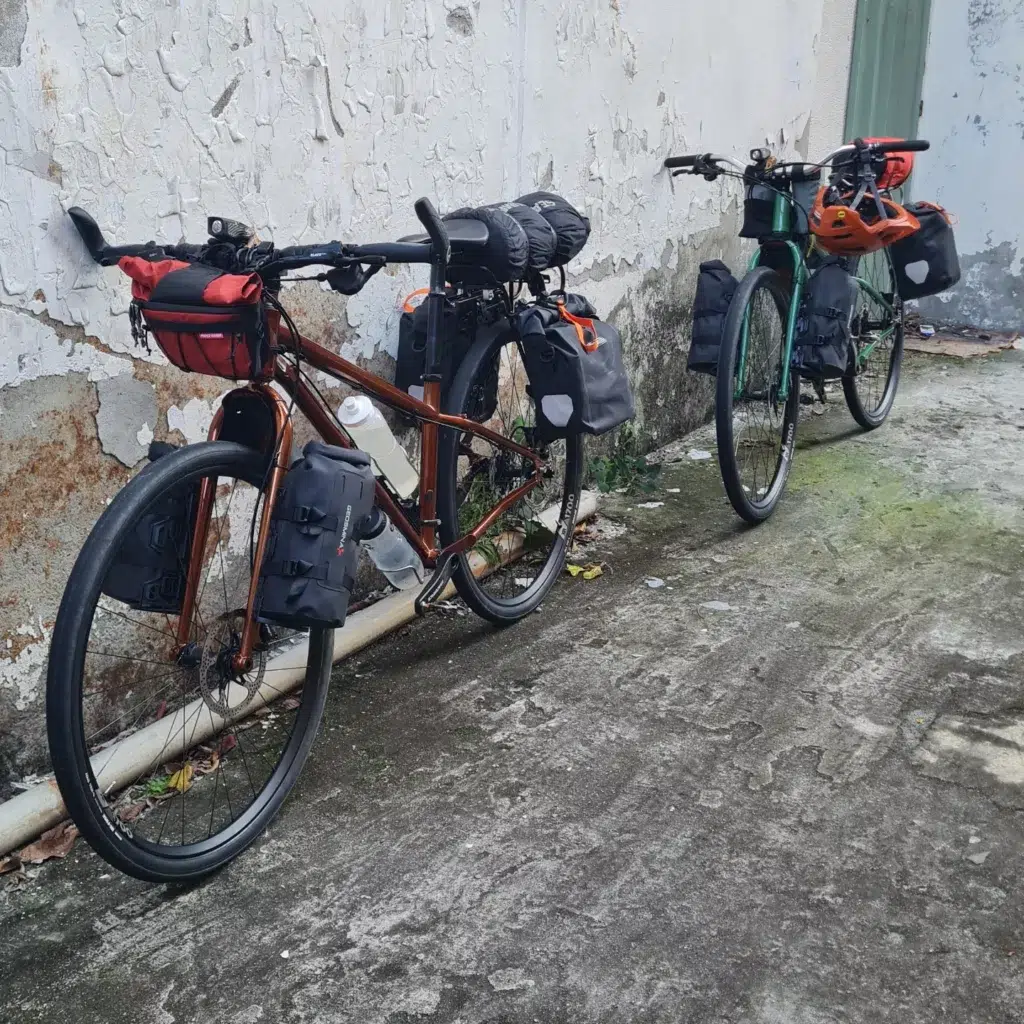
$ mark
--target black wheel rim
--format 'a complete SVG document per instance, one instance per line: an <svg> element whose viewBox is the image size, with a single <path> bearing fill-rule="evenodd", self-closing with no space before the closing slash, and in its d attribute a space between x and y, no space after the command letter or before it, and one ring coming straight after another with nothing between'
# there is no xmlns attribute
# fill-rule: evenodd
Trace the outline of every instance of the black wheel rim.
<svg viewBox="0 0 1024 1024"><path fill-rule="evenodd" d="M171 614L140 611L101 593L94 597L79 679L81 744L89 763L87 772L94 794L109 823L143 852L182 859L204 855L242 834L274 796L303 738L306 703L300 690L287 691L275 683L275 674L290 671L275 665L278 656L304 639L293 631L263 628L251 671L233 675L227 667L241 627L251 573L250 531L260 519L262 474L231 475L198 471L177 478L132 519L137 522L171 490L209 478L218 482L196 609L184 658L175 661L177 616ZM133 774L138 777L123 788L109 789L108 770L127 745L138 741L144 730L156 738L152 752ZM100 578L104 578L117 553L112 547Z"/></svg>
<svg viewBox="0 0 1024 1024"><path fill-rule="evenodd" d="M517 342L498 346L492 359L482 360L468 391L465 412L502 436L543 454L546 470L542 483L506 510L486 531L469 554L461 559L463 572L475 574L477 588L491 604L509 609L530 603L536 594L550 586L551 577L560 572L575 518L580 439L576 437L547 441L538 430L534 405L527 391L527 374ZM464 433L458 440L456 458L458 537L465 536L506 496L527 482L535 474L532 462L485 439ZM492 394L495 374L497 379L497 403L487 401L485 395ZM483 415L493 403L493 413L484 420Z"/></svg>
<svg viewBox="0 0 1024 1024"><path fill-rule="evenodd" d="M902 343L903 304L897 292L888 249L860 258L857 276L887 301L881 303L864 287L859 288L852 324L852 334L856 364L852 380L857 399L867 419L873 420L884 415L892 401L895 383L894 371Z"/></svg>
<svg viewBox="0 0 1024 1024"><path fill-rule="evenodd" d="M737 483L747 503L755 510L772 507L785 480L784 468L789 446L792 402L781 398L783 359L785 348L785 315L778 298L769 287L758 287L751 295L744 314L748 325L746 356L741 380L739 374L740 343L736 347L731 408L731 448ZM797 379L791 374L789 388L798 388Z"/></svg>

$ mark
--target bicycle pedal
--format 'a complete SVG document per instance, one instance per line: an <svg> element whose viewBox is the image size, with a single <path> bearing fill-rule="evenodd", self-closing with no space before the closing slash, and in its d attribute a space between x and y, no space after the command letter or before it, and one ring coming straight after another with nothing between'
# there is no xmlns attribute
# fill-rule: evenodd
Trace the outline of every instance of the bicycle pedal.
<svg viewBox="0 0 1024 1024"><path fill-rule="evenodd" d="M450 580L454 569L455 555L449 555L437 566L432 576L415 601L415 611L418 616L422 616L439 600Z"/></svg>

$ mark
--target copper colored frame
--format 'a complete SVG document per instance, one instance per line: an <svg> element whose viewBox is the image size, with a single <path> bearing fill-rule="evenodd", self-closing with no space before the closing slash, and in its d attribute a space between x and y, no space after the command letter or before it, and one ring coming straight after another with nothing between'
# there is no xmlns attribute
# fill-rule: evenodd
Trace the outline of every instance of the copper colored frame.
<svg viewBox="0 0 1024 1024"><path fill-rule="evenodd" d="M416 550L429 568L444 564L448 558L469 551L504 512L541 483L543 463L536 453L471 419L440 412L440 381L426 381L422 402L309 339L300 336L283 345L287 351L296 353L311 367L367 393L385 405L414 417L421 423L419 530L410 522L404 511L378 479L376 486L376 502ZM533 476L490 510L472 530L444 549L437 548L437 491L439 430L444 426L479 437L530 460L534 468ZM285 473L291 461L292 429L288 404L267 381L255 381L238 390L259 397L272 411L275 427L274 463L270 470L258 533L244 629L234 666L240 673L250 665L257 627L254 610L259 573L268 541L273 508ZM216 483L207 477L201 484L185 597L178 625L177 641L180 650L189 643L192 618L205 557ZM295 367L278 358L273 377L327 443L344 447L355 447L320 400L298 374ZM219 440L224 416L220 409L210 425L209 440Z"/></svg>

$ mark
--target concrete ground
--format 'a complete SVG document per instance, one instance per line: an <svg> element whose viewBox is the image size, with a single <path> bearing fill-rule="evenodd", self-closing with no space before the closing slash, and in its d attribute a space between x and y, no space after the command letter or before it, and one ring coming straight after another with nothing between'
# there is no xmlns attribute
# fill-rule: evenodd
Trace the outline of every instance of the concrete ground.
<svg viewBox="0 0 1024 1024"><path fill-rule="evenodd" d="M967 364L912 361L891 424L869 437L854 432L840 397L825 417L806 416L791 487L775 518L757 531L741 528L723 498L715 464L684 458L701 437L676 446L684 461L665 468L652 510L627 497L610 502L607 538L579 557L608 564L600 580L564 580L539 614L505 633L457 613L428 618L337 671L321 738L299 787L268 836L222 874L187 892L114 877L80 842L70 857L0 896L0 1022L389 1022L730 1022L734 1024L1005 1022L1024 1020L1024 902L1017 882L1024 871L1024 603L1020 594L1024 561L1024 354L1012 352Z"/></svg>

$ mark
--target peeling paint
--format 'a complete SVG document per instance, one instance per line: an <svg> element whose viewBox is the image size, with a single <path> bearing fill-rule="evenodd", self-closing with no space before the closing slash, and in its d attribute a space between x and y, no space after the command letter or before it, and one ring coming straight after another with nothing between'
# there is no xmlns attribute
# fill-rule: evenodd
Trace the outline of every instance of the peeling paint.
<svg viewBox="0 0 1024 1024"><path fill-rule="evenodd" d="M101 1L0 0L0 197L0 405L10 478L44 461L55 470L26 484L31 512L3 504L4 573L35 574L0 620L7 633L23 621L52 620L71 563L100 510L140 463L151 440L203 441L227 382L175 373L161 356L136 351L126 322L130 291L124 276L92 264L64 211L76 204L92 212L111 242L199 240L208 214L237 217L280 246L326 239L387 241L418 230L413 200L429 194L441 210L505 199L539 188L561 191L591 217L594 235L569 276L628 332L629 359L646 421L644 437L664 436L697 415L707 397L683 375L695 262L703 254L741 258L735 236L739 190L733 183L668 178L660 164L671 153L710 149L742 153L766 139L785 139L783 156L794 156L817 129L816 82L836 76L822 54L842 49L844 29L821 19L839 0L783 0L784 17L771 5L733 5L726 10L620 2L430 0L282 5L265 0L208 6L141 0L113 11ZM351 300L306 284L283 292L301 330L385 374L397 349L398 300L427 282L426 267L388 268ZM754 89L737 70L768 53L775 58ZM0 690L0 713L27 699L13 682ZM13 717L19 740L37 726L32 700L24 718ZM668 379L678 392L670 402L657 388ZM40 756L38 738L26 742L26 759Z"/></svg>
<svg viewBox="0 0 1024 1024"><path fill-rule="evenodd" d="M1005 171L1024 164L1024 57L1024 4L1017 0L971 0L965 5L933 4L923 94L924 110L919 133L932 142L932 150L921 158L912 183L913 197L939 203L953 214L963 273L962 282L948 293L920 303L922 314L940 323L967 323L992 330L1024 328L1024 199L1015 173Z"/></svg>
<svg viewBox="0 0 1024 1024"><path fill-rule="evenodd" d="M43 670L46 660L50 632L40 623L20 626L15 632L20 637L28 638L30 642L22 647L14 657L5 657L6 651L0 651L0 690L12 691L15 710L24 711L37 703L41 697L43 682Z"/></svg>

